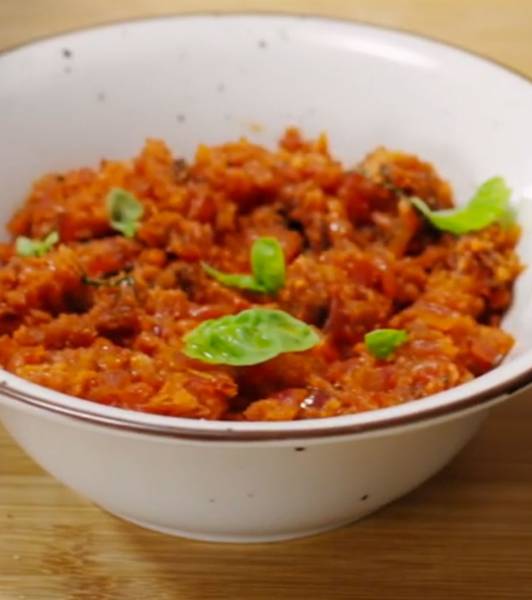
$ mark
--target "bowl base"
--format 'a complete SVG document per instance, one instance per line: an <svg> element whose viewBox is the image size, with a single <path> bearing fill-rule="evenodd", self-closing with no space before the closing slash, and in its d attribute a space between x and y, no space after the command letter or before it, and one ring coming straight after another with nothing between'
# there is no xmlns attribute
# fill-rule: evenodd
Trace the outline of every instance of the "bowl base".
<svg viewBox="0 0 532 600"><path fill-rule="evenodd" d="M167 535L198 541L216 543L251 544L270 543L291 540L308 537L343 527L353 523L358 520L356 517L346 520L330 523L324 526L312 529L301 530L271 535L248 535L244 533L240 534L213 534L203 531L194 531L162 526L140 520L99 507L113 516L146 529Z"/></svg>

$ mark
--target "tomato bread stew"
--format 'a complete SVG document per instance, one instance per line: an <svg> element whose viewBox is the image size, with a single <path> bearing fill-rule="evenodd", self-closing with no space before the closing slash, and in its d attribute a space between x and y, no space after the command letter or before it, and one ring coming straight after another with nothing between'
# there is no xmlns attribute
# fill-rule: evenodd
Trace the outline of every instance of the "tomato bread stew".
<svg viewBox="0 0 532 600"><path fill-rule="evenodd" d="M289 128L274 152L244 140L215 147L199 146L193 162L173 158L164 142L149 139L137 159L123 162L103 160L97 170L86 168L41 177L9 225L12 242L0 245L0 366L21 377L68 394L115 407L188 418L269 421L327 417L376 409L418 399L465 382L497 366L512 347L512 337L500 328L500 321L511 302L513 284L522 268L515 249L520 234L509 204L510 191L500 176L486 181L463 207L454 209L451 189L430 164L410 155L378 147L353 169L345 169L329 152L325 135L308 142L295 128Z"/></svg>

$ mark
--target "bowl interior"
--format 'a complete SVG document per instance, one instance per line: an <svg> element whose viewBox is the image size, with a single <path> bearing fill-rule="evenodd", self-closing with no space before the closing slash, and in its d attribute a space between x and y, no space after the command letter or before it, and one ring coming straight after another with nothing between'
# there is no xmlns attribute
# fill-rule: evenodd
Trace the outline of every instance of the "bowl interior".
<svg viewBox="0 0 532 600"><path fill-rule="evenodd" d="M524 231L520 251L524 263L532 262L532 213L526 201L532 198L532 86L525 79L460 50L406 34L362 25L315 18L243 15L239 16L195 16L153 19L96 28L49 39L6 53L0 57L0 113L2 117L0 179L2 183L1 226L26 194L33 179L46 172L97 164L101 158L127 158L137 153L146 137L165 138L177 155L190 157L198 143L214 144L243 136L272 146L286 125L297 124L308 136L327 131L332 151L350 166L378 144L415 153L434 163L442 175L450 180L460 201L465 201L477 185L493 175L504 175L512 187ZM403 414L422 410L433 403L451 403L513 377L532 366L532 320L527 318L527 303L532 291L532 271L528 268L520 278L513 307L505 319L505 327L517 338L516 348L501 368L471 383L429 399L347 419L374 420L394 411ZM56 402L85 403L49 392ZM7 376L13 386L36 388Z"/></svg>

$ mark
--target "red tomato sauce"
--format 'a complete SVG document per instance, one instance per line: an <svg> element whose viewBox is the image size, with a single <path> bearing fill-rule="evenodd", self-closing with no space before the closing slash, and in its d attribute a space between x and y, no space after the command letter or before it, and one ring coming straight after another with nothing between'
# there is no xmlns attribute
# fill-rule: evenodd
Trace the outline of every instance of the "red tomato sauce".
<svg viewBox="0 0 532 600"><path fill-rule="evenodd" d="M288 129L274 152L244 140L213 147L200 146L192 163L174 158L164 142L149 139L138 158L122 162L103 160L97 169L83 168L62 174L49 174L37 180L24 204L8 224L12 242L0 245L0 365L12 373L43 386L106 405L173 416L208 419L271 421L335 416L386 407L410 401L456 386L496 367L512 347L512 337L498 326L512 299L512 286L522 267L515 251L520 228L495 226L459 237L433 230L410 204L407 196L418 195L434 209L453 207L452 191L431 165L411 155L378 148L353 169L346 169L329 152L325 135L309 142L294 128ZM323 340L309 351L281 355L259 365L244 367L212 365L188 358L183 352L183 336L204 320L256 306L279 308L317 328ZM274 296L227 287L210 278L201 267L202 260L225 272L247 273L252 242L263 235L279 240L287 262L286 285ZM145 208L135 239L126 238L111 228L104 198L112 187L122 187L136 196ZM409 340L386 359L376 359L362 343L365 333L381 327L406 329ZM42 257L19 257L14 249L17 235L40 240L52 231L58 231L61 241ZM88 286L85 277L100 278L128 274L128 284Z"/></svg>

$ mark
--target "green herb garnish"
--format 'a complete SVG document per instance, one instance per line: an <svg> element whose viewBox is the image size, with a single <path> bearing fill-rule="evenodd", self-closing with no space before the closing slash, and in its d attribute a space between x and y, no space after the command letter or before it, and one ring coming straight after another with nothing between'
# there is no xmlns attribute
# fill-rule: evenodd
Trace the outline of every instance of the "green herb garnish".
<svg viewBox="0 0 532 600"><path fill-rule="evenodd" d="M113 188L108 194L106 198L107 211L109 216L111 227L120 232L126 237L130 238L134 237L138 228L140 220L144 214L144 210L143 206L135 196L126 190L119 188Z"/></svg>
<svg viewBox="0 0 532 600"><path fill-rule="evenodd" d="M206 273L214 279L225 286L248 290L256 292L265 292L262 286L260 286L252 275L236 274L224 273L211 266L206 263L202 263L202 266Z"/></svg>
<svg viewBox="0 0 532 600"><path fill-rule="evenodd" d="M465 207L455 209L436 211L432 211L422 199L415 197L409 198L412 203L427 219L437 229L450 232L457 235L480 230L496 222L507 224L514 221L513 213L509 202L511 191L502 177L494 177L481 185Z"/></svg>
<svg viewBox="0 0 532 600"><path fill-rule="evenodd" d="M320 338L313 328L283 311L263 308L252 308L233 315L205 321L187 334L184 338L184 353L189 357L213 364L224 364L236 366L252 365L264 362L282 353L308 350L319 342Z"/></svg>
<svg viewBox="0 0 532 600"><path fill-rule="evenodd" d="M382 359L386 358L396 350L400 346L407 341L408 337L406 331L395 329L377 329L366 334L364 338L365 345L370 353L377 358Z"/></svg>
<svg viewBox="0 0 532 600"><path fill-rule="evenodd" d="M285 278L285 263L284 254L281 245L275 238L261 237L253 243L251 251L251 260L252 274L232 274L222 272L205 263L202 266L209 275L224 285L262 293L274 293L284 286Z"/></svg>
<svg viewBox="0 0 532 600"><path fill-rule="evenodd" d="M17 237L15 245L17 255L25 257L41 257L48 253L55 244L59 242L59 234L55 231L53 231L41 240L36 240L23 236Z"/></svg>

